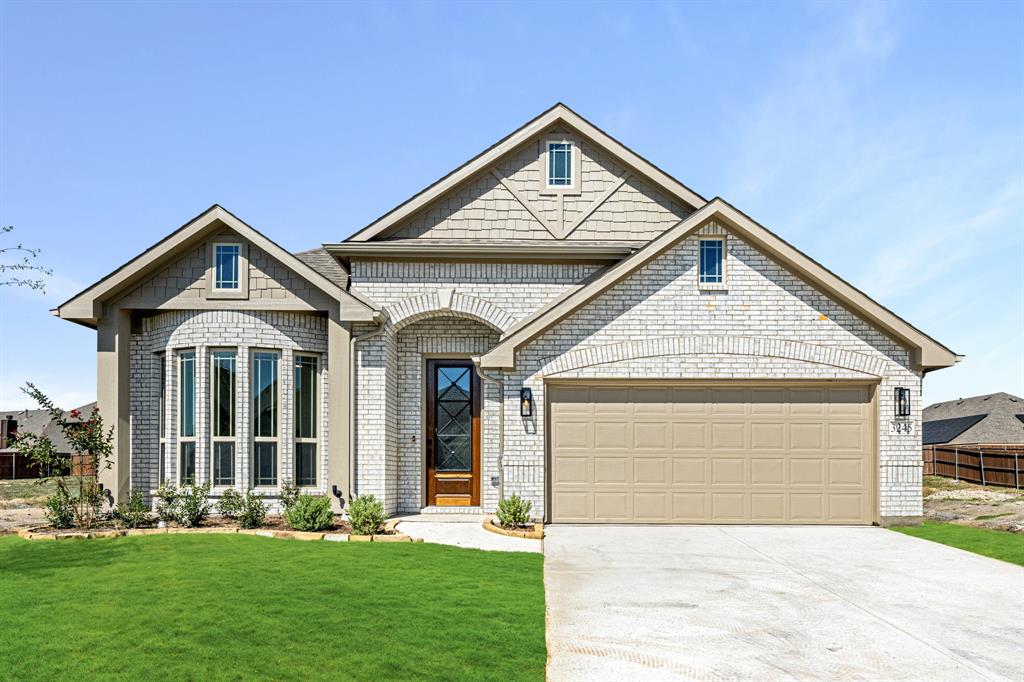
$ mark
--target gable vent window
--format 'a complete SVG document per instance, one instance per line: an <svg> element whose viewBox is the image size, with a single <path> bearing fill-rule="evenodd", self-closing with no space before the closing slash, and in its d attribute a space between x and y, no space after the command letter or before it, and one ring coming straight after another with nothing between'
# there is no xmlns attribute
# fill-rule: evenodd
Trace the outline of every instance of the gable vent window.
<svg viewBox="0 0 1024 682"><path fill-rule="evenodd" d="M239 274L240 244L216 244L214 248L215 267L214 280L214 289L219 290L238 290L240 285Z"/></svg>
<svg viewBox="0 0 1024 682"><path fill-rule="evenodd" d="M720 238L711 239L701 239L699 243L699 284L724 284L724 239Z"/></svg>
<svg viewBox="0 0 1024 682"><path fill-rule="evenodd" d="M567 142L550 142L548 146L548 185L552 187L567 187L572 185L572 144Z"/></svg>

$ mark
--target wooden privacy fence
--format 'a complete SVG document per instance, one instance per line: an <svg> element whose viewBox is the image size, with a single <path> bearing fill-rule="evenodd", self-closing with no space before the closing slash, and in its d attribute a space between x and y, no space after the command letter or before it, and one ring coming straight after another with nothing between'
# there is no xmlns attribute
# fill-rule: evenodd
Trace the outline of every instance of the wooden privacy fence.
<svg viewBox="0 0 1024 682"><path fill-rule="evenodd" d="M973 483L1021 488L1024 480L1024 445L932 445L925 446L923 451L924 473L948 477Z"/></svg>

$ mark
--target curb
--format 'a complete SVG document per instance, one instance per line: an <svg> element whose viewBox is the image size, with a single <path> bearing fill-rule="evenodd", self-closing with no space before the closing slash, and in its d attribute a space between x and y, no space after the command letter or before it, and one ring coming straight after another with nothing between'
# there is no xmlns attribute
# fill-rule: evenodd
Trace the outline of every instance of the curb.
<svg viewBox="0 0 1024 682"><path fill-rule="evenodd" d="M544 527L542 523L533 524L533 530L511 530L500 527L496 522L496 516L488 516L483 523L483 528L488 531L503 536L542 540L544 537Z"/></svg>

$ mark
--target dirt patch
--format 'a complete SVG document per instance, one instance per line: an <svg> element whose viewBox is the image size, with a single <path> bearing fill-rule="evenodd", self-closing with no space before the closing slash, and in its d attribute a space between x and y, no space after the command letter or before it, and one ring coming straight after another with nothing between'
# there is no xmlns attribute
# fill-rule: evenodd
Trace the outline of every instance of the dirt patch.
<svg viewBox="0 0 1024 682"><path fill-rule="evenodd" d="M926 476L924 483L924 511L927 518L966 525L1020 533L1024 533L1024 491L991 486L982 486L934 476Z"/></svg>
<svg viewBox="0 0 1024 682"><path fill-rule="evenodd" d="M15 532L19 529L42 525L46 523L46 521L43 509L36 507L7 507L5 508L0 508L0 535L8 534Z"/></svg>

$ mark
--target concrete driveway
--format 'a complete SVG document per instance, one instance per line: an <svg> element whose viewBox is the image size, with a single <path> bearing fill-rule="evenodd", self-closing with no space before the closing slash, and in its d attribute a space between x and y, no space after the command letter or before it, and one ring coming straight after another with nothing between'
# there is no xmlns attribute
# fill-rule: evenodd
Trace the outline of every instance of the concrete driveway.
<svg viewBox="0 0 1024 682"><path fill-rule="evenodd" d="M548 672L549 680L660 679L731 680L843 679L890 680L1024 680L1024 568L878 528L818 527L695 527L549 526L545 542L545 579L547 606Z"/></svg>

